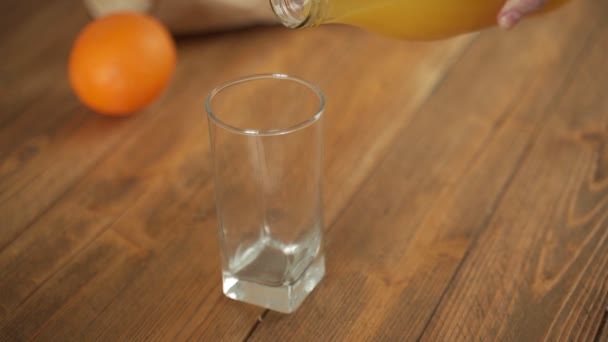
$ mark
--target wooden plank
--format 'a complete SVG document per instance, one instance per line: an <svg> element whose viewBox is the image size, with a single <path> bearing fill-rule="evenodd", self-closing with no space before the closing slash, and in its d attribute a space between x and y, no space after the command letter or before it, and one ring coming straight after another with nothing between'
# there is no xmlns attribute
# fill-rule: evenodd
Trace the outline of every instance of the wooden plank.
<svg viewBox="0 0 608 342"><path fill-rule="evenodd" d="M608 329L606 326L608 322L608 308L607 306L605 313L604 311L604 316L601 322L596 335L594 339L594 342L608 342Z"/></svg>
<svg viewBox="0 0 608 342"><path fill-rule="evenodd" d="M204 268L194 267L198 270L205 273L207 278L214 279L212 290L199 292L188 298L195 313L177 313L173 316L176 321L185 322L184 326L165 321L158 321L157 315L150 315L144 311L129 314L134 317L133 327L123 327L115 315L110 312L100 318L100 325L115 327L111 330L124 331L128 337L135 338L134 331L144 330L136 321L154 320L156 324L162 327L161 332L154 338L180 340L190 338L194 340L221 339L239 340L244 337L248 330L243 328L251 326L262 311L255 308L243 309L244 305L231 302L222 296L219 280L219 251L216 246L206 258L207 262ZM374 134L359 134L363 137L358 140L354 139L358 134L370 129L365 121L359 121L354 125L350 123L354 117L342 116L334 116L333 120L328 116L327 130L348 137L349 144L356 144L360 148L352 150L358 154L367 149L366 143L373 146ZM167 238L163 233L159 234L149 230L139 230L132 227L145 227L136 224L144 214L133 214L118 222L116 226L124 235L130 234L132 240L144 240L161 241ZM310 73L318 76L307 78L333 80L321 64L309 66L302 63L297 63L289 58L283 58L277 69L288 69L293 65L303 69L285 72L300 75ZM328 159L341 158L357 161L356 157L344 151L344 144L339 145L328 142ZM121 294L120 298L127 300L141 291L137 289L148 283L147 276L142 276L138 282ZM214 220L213 224L204 225L205 233L204 240L216 241L216 225ZM160 214L155 220L154 227L161 227L176 216L169 211L169 215ZM188 202L212 204L211 193L196 194L197 199ZM431 63L441 69L443 62L450 60L449 55L445 58L428 58L424 64ZM155 210L158 206L151 202L137 206L142 210ZM429 57L443 55L439 50L422 48ZM355 189L345 189L340 198L341 201L348 201L348 195ZM171 293L172 301L179 301L183 293ZM307 41L322 32L311 33L312 36L304 36L300 39ZM389 110L383 114L391 118L398 113ZM346 64L347 68L358 69L359 60L356 64ZM186 283L194 287L201 286L192 279ZM413 88L413 83L403 81L403 87ZM188 264L187 260L175 260L171 262L179 264ZM187 206L181 208L185 213L195 207ZM356 42L356 35L343 41ZM412 58L411 63L416 65L421 59ZM348 70L340 70L337 74L349 74ZM427 91L433 87L423 87L418 91ZM329 211L328 217L336 215L335 211ZM339 46L329 52L340 52ZM116 305L113 309L121 311L121 306ZM257 64L258 67L267 68L266 64ZM233 78L228 73L222 79ZM372 44L376 38L367 37ZM230 74L241 73L231 69ZM336 177L328 170L329 177ZM345 30L346 37L352 34ZM272 34L273 29L264 34ZM321 41L317 36L314 42ZM324 88L331 89L334 87L326 86ZM296 40L295 44L303 43ZM201 135L206 137L206 131ZM436 82L432 78L429 82Z"/></svg>
<svg viewBox="0 0 608 342"><path fill-rule="evenodd" d="M99 273L92 281L78 291L71 291L69 299L65 301L62 308L54 312L50 309L40 315L40 320L45 323L34 333L34 340L45 341L85 341L90 340L88 327L110 303L112 303L117 293L142 272L148 264L151 255L133 245L128 241L123 241L124 249L129 251L128 256ZM48 286L39 292L45 296L51 296L57 291L56 286ZM115 236L117 240L123 239L111 231L103 233L101 238L94 241L95 246L99 240L107 239L106 235ZM81 323L77 325L65 325L66 316ZM49 312L53 312L52 316L45 316Z"/></svg>
<svg viewBox="0 0 608 342"><path fill-rule="evenodd" d="M17 46L21 41L34 41L33 48L10 60L9 67L3 64L3 76L7 75L8 83L3 83L9 91L0 98L5 113L15 113L14 117L5 120L0 128L0 223L0 253L19 237L80 180L86 174L93 170L104 157L126 143L132 142L137 135L165 113L169 107L162 99L152 107L136 116L119 120L97 116L79 105L70 89L65 76L68 50L72 38L80 27L86 23L82 6L71 1L57 2L52 10L34 14L30 20L35 29L26 26L14 35L22 40L10 39L7 44ZM43 30L52 23L63 22L63 17L68 17L67 31L61 31L58 37L37 44ZM230 63L239 56L227 54L221 48L199 52L199 58L213 58L222 54L224 58L217 58L216 66L222 68L225 63ZM180 93L193 84L186 82L173 84L165 98L181 101ZM188 67L183 68L179 64L176 77L190 74L193 68ZM47 63L40 63L40 56L44 57Z"/></svg>
<svg viewBox="0 0 608 342"><path fill-rule="evenodd" d="M597 10L590 1L583 1L538 25L528 25L506 37L488 31L472 47L449 74L434 96L399 134L389 155L372 174L351 205L330 231L328 243L328 275L318 290L300 310L291 316L269 313L253 333L252 340L347 340L351 339L412 340L420 336L475 236L483 229L517 169L520 160L525 157L537 130L568 79L563 77L573 71L584 45L583 37L597 25L599 19L589 15ZM516 55L512 51L526 51Z"/></svg>
<svg viewBox="0 0 608 342"><path fill-rule="evenodd" d="M595 3L597 14L590 14L589 19L601 23L601 28L586 39L582 57L564 94L560 98L537 142L492 219L487 230L483 233L466 259L425 333L423 340L482 340L496 338L509 341L588 341L593 339L601 325L608 305L608 156L608 101L605 96L608 80L597 71L605 69L605 57L608 52L608 28L602 15L608 8L605 3Z"/></svg>
<svg viewBox="0 0 608 342"><path fill-rule="evenodd" d="M53 316L48 312L72 316L84 323L89 316L102 308L106 300L112 299L112 292L118 284L112 283L113 277L125 279L129 279L125 271L136 272L136 266L145 255L131 245L125 242L114 234L104 234L91 245L86 251L75 257L74 261L60 272L50 281L44 290L37 292L27 299L19 309L12 312L10 318L0 322L0 341L29 340L37 336L40 330L49 324L54 325ZM91 292L95 291L94 301L90 301L74 309L74 300ZM70 330L63 338L73 339L79 335ZM73 315L79 313L78 317Z"/></svg>
<svg viewBox="0 0 608 342"><path fill-rule="evenodd" d="M22 1L10 4L12 8L1 11L1 25L7 25L0 35L0 46L6 51L0 70L0 141L0 158L7 152L6 147L14 147L25 138L39 134L43 124L54 124L61 115L74 110L75 101L67 88L67 59L72 42L80 28L87 23L88 18L83 5L67 0L59 0L51 2L37 3L30 1ZM14 134L17 123L23 125L19 135ZM49 27L53 27L53 34L48 34ZM12 142L7 146L6 142Z"/></svg>
<svg viewBox="0 0 608 342"><path fill-rule="evenodd" d="M70 89L66 76L67 58L72 40L80 27L86 23L86 15L81 7L72 1L59 1L39 13L34 6L29 10L34 14L1 43L19 54L10 54L0 70L2 76L0 102L2 109L0 113L0 208L0 252L15 239L33 222L62 196L77 180L94 167L95 163L108 153L137 127L143 126L155 116L150 113L119 122L94 115L79 104ZM49 36L43 33L61 22L54 34ZM28 42L28 48L24 48L24 42Z"/></svg>
<svg viewBox="0 0 608 342"><path fill-rule="evenodd" d="M3 226L2 233L10 232L11 222L35 222L17 235L12 243L0 252L0 264L5 271L0 276L1 304L7 311L17 306L76 254L126 211L127 207L159 179L169 175L161 173L171 165L172 150L185 142L197 147L196 142L202 142L198 132L189 129L189 123L176 120L167 106L182 102L185 96L191 99L196 96L197 89L192 88L190 83L186 82L173 88L176 95L169 101L157 106L158 113L140 113L141 119L113 120L93 117L83 127L79 127L72 135L61 135L64 144L40 151L42 160L33 165L28 164L28 169L33 172L37 169L44 173L43 178L17 194L22 201L18 201L14 198L0 210ZM99 150L110 151L123 150L126 154L111 155L108 161L110 165L100 170L96 168L88 179L82 179L72 190L63 189L66 200L58 203L54 209L39 217L37 211L36 203L54 199L38 188L44 188L45 182L64 187L72 185L63 182L66 178L79 179L74 172L65 173L71 168L82 168L91 154L95 154ZM143 170L162 161L162 157L169 158L164 168L157 169L157 175ZM155 122L156 118L163 119L155 125L156 130L144 135L147 125ZM198 57L211 58L222 50L210 50L209 53L201 53ZM184 130L190 130L190 140L180 140ZM111 146L100 147L113 141L122 141L114 150ZM188 115L201 118L193 106ZM166 141L156 139L161 132L165 132ZM186 75L192 71L181 67L179 73ZM45 165L52 165L54 172L45 171ZM28 251L35 247L40 253L32 254ZM190 156L191 160L200 160L200 155ZM141 141L145 141L148 149L142 149ZM51 194L57 188L46 188ZM62 153L58 159L56 153ZM37 201L26 201L33 198ZM223 59L228 63L231 59ZM56 176L63 172L62 177Z"/></svg>
<svg viewBox="0 0 608 342"><path fill-rule="evenodd" d="M2 274L0 293L5 316L0 318L9 329L18 329L14 314L37 293L50 291L59 272L73 263L73 258L110 229L138 248L153 253L144 269L134 278L127 279L122 272L111 273L106 280L115 284L112 301L98 312L98 317L87 316L86 330L78 317L50 309L39 315L51 320L38 331L30 330L22 332L25 338L35 334L63 339L70 332L113 339L119 336L150 338L199 336L209 334L239 339L247 333L262 310L246 308L223 297L220 290L219 251L217 245L217 224L212 218L214 206L209 168L207 135L201 98L214 84L243 73L267 70L282 70L320 81L321 85L336 91L347 86L353 79L339 79L339 75L356 75L366 63L368 57L409 66L414 72L405 69L395 83L379 84L393 71L372 69L359 74L365 76L375 88L375 102L360 102L361 107L368 110L368 120L355 119L359 113L352 111L346 115L337 114L327 120L329 135L341 140L328 140L328 158L343 161L328 164L329 180L337 180L329 197L334 207L327 217L334 217L355 190L358 180L365 177L363 170L348 176L348 170L361 163L360 153L371 151L360 170L370 169L390 140L384 136L398 133L385 130L380 123L368 124L371 118L397 122L404 120L430 93L443 72L466 45L468 38L431 46L405 44L388 52L393 43L373 36L360 36L352 30L336 30L336 37L329 41L322 30L297 35L278 29L263 29L238 32L204 40L187 40L180 45L179 85L154 111L154 119L145 119L146 126L138 127L142 119L106 123L107 129L97 133L94 127L84 131L74 130L79 139L62 134L63 145L54 149L71 153L74 158L86 156L92 143L107 144L110 136L122 141L111 147L108 157L101 156L92 169L72 187L64 190L61 200L37 218L33 225L20 224L26 226L0 254L0 264L9 271ZM371 54L362 56L328 74L324 64L308 63L308 56L300 53L319 44L331 45L326 57L349 59L341 53L348 48L370 46L376 47ZM70 300L70 307L85 306L87 302L99 300L92 287L86 295L77 296ZM399 100L384 91L386 85L410 95ZM72 160L53 160L56 174L67 168ZM36 167L28 165L34 170L51 163L48 148L40 151L45 159ZM340 101L334 100L332 107L352 103L352 98L344 96ZM40 196L41 190L31 186L24 196ZM203 62L213 66L215 71L200 70ZM40 212L39 208L23 215L30 218ZM382 112L372 112L379 103L385 108ZM354 89L360 94L365 93L362 87ZM336 185L349 187L339 192ZM330 44L335 39L345 44ZM94 136L83 142L82 137ZM29 253L35 247L37 254Z"/></svg>
<svg viewBox="0 0 608 342"><path fill-rule="evenodd" d="M190 121L177 121L166 106L181 102L185 97L193 98L197 92L186 82L184 86L176 87L178 95L173 98L174 103L168 102L159 107L159 122L151 121L150 125L156 130L146 131L146 124L136 129L133 125L130 131L137 131L126 139L125 122L105 120L105 130L94 124L79 130L72 136L64 137L66 146L61 150L64 155L71 151L73 159L56 160L57 172L82 159L91 152L88 148L106 138L123 139L122 143L106 161L107 166L102 168L96 167L88 178L82 179L53 209L39 217L26 217L32 213L25 209L18 213L9 211L13 206L3 207L1 212L6 217L20 217L35 221L0 253L0 265L5 271L0 276L0 303L7 311L17 306L77 253L121 217L132 203L159 183L166 183L175 190L192 184L184 184L184 181L200 178L200 174L193 173L205 169L191 170L191 177L183 179L178 177L169 179L175 158L185 157L177 152L186 144L191 147L187 152L199 154L187 156L188 160L197 162L195 166L200 165L201 143L200 132L191 129ZM30 185L22 196L40 199L40 191ZM186 114L192 119L202 116L193 108ZM57 181L57 174L55 178L48 176L48 182ZM147 170L158 164L162 165L151 171ZM38 249L39 253L31 254L33 248ZM185 68L184 75L190 71ZM187 132L188 139L183 139Z"/></svg>

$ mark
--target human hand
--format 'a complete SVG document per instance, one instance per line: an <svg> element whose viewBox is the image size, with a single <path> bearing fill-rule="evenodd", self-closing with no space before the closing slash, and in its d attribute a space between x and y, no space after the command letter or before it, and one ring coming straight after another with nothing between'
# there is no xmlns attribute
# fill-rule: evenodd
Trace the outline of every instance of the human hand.
<svg viewBox="0 0 608 342"><path fill-rule="evenodd" d="M497 18L499 26L504 29L510 29L518 23L526 16L535 12L539 10L546 4L547 0L507 0L505 4L501 10Z"/></svg>

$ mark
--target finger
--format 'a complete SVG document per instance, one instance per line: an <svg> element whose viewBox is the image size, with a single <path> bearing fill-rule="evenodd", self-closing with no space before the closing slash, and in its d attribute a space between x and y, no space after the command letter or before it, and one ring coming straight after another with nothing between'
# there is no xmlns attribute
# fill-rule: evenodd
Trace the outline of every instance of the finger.
<svg viewBox="0 0 608 342"><path fill-rule="evenodd" d="M520 22L522 18L538 10L545 4L546 0L508 0L502 9L498 16L498 24L504 29L510 29Z"/></svg>

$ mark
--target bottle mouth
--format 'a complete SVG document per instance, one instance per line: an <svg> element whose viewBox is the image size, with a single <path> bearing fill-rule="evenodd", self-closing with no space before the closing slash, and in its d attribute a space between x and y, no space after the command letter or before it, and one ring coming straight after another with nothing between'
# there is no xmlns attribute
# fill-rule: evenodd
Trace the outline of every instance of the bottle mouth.
<svg viewBox="0 0 608 342"><path fill-rule="evenodd" d="M270 0L271 7L275 15L285 27L292 28L300 28L309 26L309 24L313 10L315 0Z"/></svg>

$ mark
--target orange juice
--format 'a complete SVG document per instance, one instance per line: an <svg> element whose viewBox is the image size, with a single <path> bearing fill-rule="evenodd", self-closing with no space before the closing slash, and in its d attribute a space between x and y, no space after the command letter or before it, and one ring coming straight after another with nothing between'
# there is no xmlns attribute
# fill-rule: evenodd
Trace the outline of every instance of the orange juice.
<svg viewBox="0 0 608 342"><path fill-rule="evenodd" d="M401 39L412 40L433 40L447 38L457 35L481 30L496 25L497 17L506 0L271 0L275 13L284 25L292 28L301 27L309 27L329 23L347 24L360 27L372 32ZM539 15L552 11L570 0L549 0L544 8L535 15Z"/></svg>

